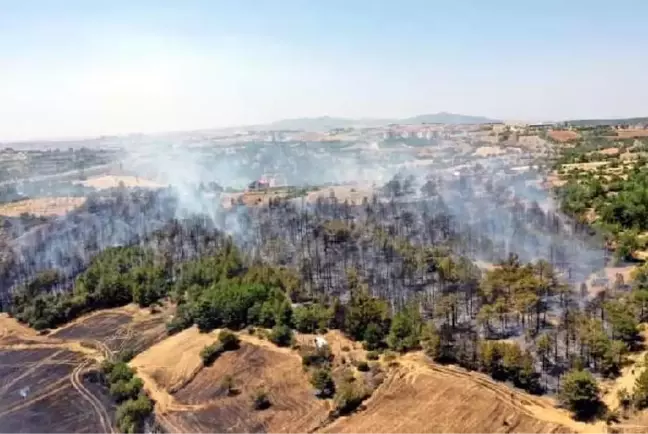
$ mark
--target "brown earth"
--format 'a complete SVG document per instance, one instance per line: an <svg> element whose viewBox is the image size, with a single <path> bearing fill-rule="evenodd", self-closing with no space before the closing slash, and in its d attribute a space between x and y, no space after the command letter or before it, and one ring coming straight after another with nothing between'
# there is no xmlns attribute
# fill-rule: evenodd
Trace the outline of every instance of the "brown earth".
<svg viewBox="0 0 648 434"><path fill-rule="evenodd" d="M24 213L33 214L39 216L44 216L63 215L84 203L87 198L79 197L49 197L43 198L28 199L15 202L0 204L0 215L12 217L17 217Z"/></svg>
<svg viewBox="0 0 648 434"><path fill-rule="evenodd" d="M581 136L577 132L573 131L557 130L552 130L548 132L549 137L555 141L563 143L578 139Z"/></svg>
<svg viewBox="0 0 648 434"><path fill-rule="evenodd" d="M623 139L627 138L640 137L648 137L648 129L618 129L617 132L617 137Z"/></svg>

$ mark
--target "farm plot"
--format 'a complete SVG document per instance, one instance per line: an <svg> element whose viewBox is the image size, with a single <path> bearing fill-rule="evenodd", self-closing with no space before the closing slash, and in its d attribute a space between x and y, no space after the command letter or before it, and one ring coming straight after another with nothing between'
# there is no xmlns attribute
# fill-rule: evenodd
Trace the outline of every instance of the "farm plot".
<svg viewBox="0 0 648 434"><path fill-rule="evenodd" d="M213 366L201 370L194 379L174 395L179 403L188 404L207 404L206 408L192 414L185 413L186 424L195 426L198 432L215 431L253 432L260 430L270 432L307 432L315 428L327 417L329 408L327 403L316 398L301 365L299 358L294 355L243 342L239 350L226 353L217 360ZM256 412L252 407L252 395L259 388L266 390L272 405L268 410ZM237 396L227 396L226 388L220 384L226 376L232 377Z"/></svg>
<svg viewBox="0 0 648 434"><path fill-rule="evenodd" d="M0 349L0 432L103 432L112 430L111 417L105 407L95 402L97 398L89 393L79 377L80 372L87 364L82 355L61 348L28 348L17 350Z"/></svg>
<svg viewBox="0 0 648 434"><path fill-rule="evenodd" d="M218 332L201 333L195 328L191 328L160 342L134 358L130 363L144 381L146 390L156 402L156 418L170 432L302 432L311 431L325 420L329 411L329 404L316 398L296 352L286 348L279 348L268 342L246 334L240 335L242 341L239 349L220 356L211 367L203 367L199 355L201 348L217 340ZM264 411L255 411L252 407L252 396L261 387L268 393L272 406ZM234 396L228 396L227 389L222 383L227 376L231 377L235 390Z"/></svg>
<svg viewBox="0 0 648 434"><path fill-rule="evenodd" d="M150 346L166 337L165 320L164 314L144 314L141 310L131 307L126 307L107 311L103 311L83 317L53 332L50 337L55 339L91 341L105 353L114 353L126 349L133 350L137 352L142 351Z"/></svg>
<svg viewBox="0 0 648 434"><path fill-rule="evenodd" d="M366 409L347 417L341 417L321 431L326 432L580 432L587 431L596 432L597 427L574 423L568 414L554 408L553 404L516 391L478 374L465 372L459 369L429 364L412 356L401 359L401 366L391 371L387 379L366 402Z"/></svg>
<svg viewBox="0 0 648 434"><path fill-rule="evenodd" d="M86 198L80 197L45 197L41 198L28 199L7 203L0 205L0 215L11 217L17 217L24 213L33 214L39 216L60 216L82 205L86 200Z"/></svg>

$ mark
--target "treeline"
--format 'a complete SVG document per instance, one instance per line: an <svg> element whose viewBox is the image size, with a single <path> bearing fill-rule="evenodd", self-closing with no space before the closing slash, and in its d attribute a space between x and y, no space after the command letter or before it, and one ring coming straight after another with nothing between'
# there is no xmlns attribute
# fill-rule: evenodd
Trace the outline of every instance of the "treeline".
<svg viewBox="0 0 648 434"><path fill-rule="evenodd" d="M603 292L580 310L572 289L562 283L548 262L522 265L514 255L482 276L470 261L441 250L430 252L429 266L434 267L438 289L431 297L421 295L395 307L383 298L372 295L369 286L354 267L346 270L345 279L348 297L317 293L308 295L301 277L294 269L249 262L232 242L227 242L214 254L166 267L163 260L151 251L138 247L111 248L98 255L87 270L78 276L71 292L55 290L60 277L54 272L42 273L14 295L11 312L20 320L40 329L56 326L92 310L136 303L146 307L168 296L177 304L176 314L167 326L171 334L196 324L203 331L221 328L238 330L251 326L271 329L270 339L280 345L291 345L293 329L306 333L322 332L327 329L339 329L371 351L389 349L401 352L422 348L436 360L487 372L497 379L507 379L528 390L539 391L538 375L555 376L579 366L607 375L616 375L627 352L635 348L638 340L637 324L648 314L648 279L645 269L636 275L637 282L628 298L620 290ZM525 339L518 344L502 344L492 340L522 335Z"/></svg>
<svg viewBox="0 0 648 434"><path fill-rule="evenodd" d="M640 158L633 162L632 168L625 168L621 173L612 175L589 173L575 175L563 186L557 189L562 209L566 212L584 221L589 220L588 213L593 210L596 217L595 225L605 233L609 234L616 250L617 256L622 259L631 260L633 252L642 246L643 242L638 239L639 233L648 230L648 166L645 159Z"/></svg>
<svg viewBox="0 0 648 434"><path fill-rule="evenodd" d="M155 263L153 255L150 251L137 247L118 247L106 249L95 258L87 269L76 278L72 291L56 290L63 281L63 277L55 271L51 270L39 273L34 280L16 290L13 294L10 311L15 317L38 330L58 326L92 310L122 306L134 302L142 306L148 306L166 296L170 286L168 270Z"/></svg>

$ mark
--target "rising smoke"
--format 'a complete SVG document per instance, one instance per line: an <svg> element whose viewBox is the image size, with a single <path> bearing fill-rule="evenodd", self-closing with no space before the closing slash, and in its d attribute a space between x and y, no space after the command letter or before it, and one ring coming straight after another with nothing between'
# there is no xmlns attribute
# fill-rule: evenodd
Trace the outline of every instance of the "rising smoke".
<svg viewBox="0 0 648 434"><path fill-rule="evenodd" d="M385 219L393 221L408 216L406 236L414 245L429 242L425 235L428 222L444 214L449 216L449 231L464 240L456 243L458 253L477 259L495 262L515 253L524 261L544 259L555 265L573 282L581 281L604 264L605 254L599 243L558 211L549 193L538 187L539 174L531 170L517 172L512 168L525 159L509 162L496 158L485 158L451 165L448 159L422 164L409 149L374 149L370 151L328 149L323 145L273 143L219 149L178 145L172 142L159 141L128 148L121 164L124 172L156 181L162 186L159 190L121 189L92 194L82 207L54 221L21 229L10 245L14 253L10 267L5 267L2 290L21 283L38 271L54 268L71 277L82 270L96 253L107 247L146 242L150 234L174 220L198 219L207 227L228 233L240 244L259 255L268 239L290 240L287 252L299 253L301 259L317 252L306 252L299 234L290 233L290 222L296 224L317 211L327 218L369 219L369 210L361 203L344 204L345 198L337 198L335 206L294 198L290 210L269 218L267 211L242 207L223 207L221 189L242 189L251 181L267 173L280 173L289 185L299 187L345 183L375 187L374 196ZM373 197L368 195L366 202L373 202Z"/></svg>

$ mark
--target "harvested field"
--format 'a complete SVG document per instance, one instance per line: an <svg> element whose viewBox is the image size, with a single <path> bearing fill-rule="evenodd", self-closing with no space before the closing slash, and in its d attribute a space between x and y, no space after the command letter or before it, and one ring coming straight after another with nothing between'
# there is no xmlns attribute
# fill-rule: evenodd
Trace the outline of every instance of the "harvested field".
<svg viewBox="0 0 648 434"><path fill-rule="evenodd" d="M292 355L247 343L243 343L238 351L225 353L210 367L202 369L190 383L175 394L176 399L180 402L188 404L208 404L205 408L193 413L183 413L184 424L196 432L259 432L309 432L325 420L329 411L329 405L324 401L318 400L314 395L306 374L302 370L300 360ZM257 411L252 408L252 395L259 388L264 388L268 393L272 406L264 411ZM220 383L226 375L232 376L236 388L239 393L235 396L229 397Z"/></svg>
<svg viewBox="0 0 648 434"><path fill-rule="evenodd" d="M351 203L361 204L365 196L369 201L372 198L374 190L373 186L361 184L356 185L340 185L320 188L320 190L309 192L307 196L307 201L310 203L315 203L318 197L327 198L331 196L331 194L335 195L338 201L343 201L347 200Z"/></svg>
<svg viewBox="0 0 648 434"><path fill-rule="evenodd" d="M129 349L137 352L142 351L166 337L165 314L151 314L147 311L133 306L128 307L101 311L82 317L51 333L50 337L57 339L70 340L70 339L94 342L104 352L115 353L124 349Z"/></svg>
<svg viewBox="0 0 648 434"><path fill-rule="evenodd" d="M106 175L90 178L84 181L79 181L78 183L88 187L92 187L98 189L108 189L118 187L121 183L126 187L159 188L164 187L164 185L147 179L134 176L125 176Z"/></svg>
<svg viewBox="0 0 648 434"><path fill-rule="evenodd" d="M85 202L86 198L80 197L45 197L41 198L28 199L15 202L5 203L0 205L0 215L11 217L17 217L24 213L33 214L39 216L58 216L63 215L81 205Z"/></svg>
<svg viewBox="0 0 648 434"><path fill-rule="evenodd" d="M572 141L581 137L577 132L573 131L557 130L552 130L547 133L551 139L557 142L561 142L562 143Z"/></svg>
<svg viewBox="0 0 648 434"><path fill-rule="evenodd" d="M199 356L200 350L206 345L213 343L217 338L217 333L200 333L197 328L193 327L165 339L136 356L130 363L132 367L136 368L141 375L151 378L159 388L166 391L176 390L189 381L202 368L202 362Z"/></svg>
<svg viewBox="0 0 648 434"><path fill-rule="evenodd" d="M199 355L201 348L217 340L218 332L200 333L195 327L168 338L135 357L131 363L145 383L145 387L156 402L156 413L161 423L170 431L217 432L257 432L261 431L282 432L304 432L314 429L327 417L329 409L327 402L316 399L301 364L301 359L297 353L289 349L277 347L266 341L244 333L240 334L241 346L237 351L224 353L211 367L203 367ZM273 406L263 411L256 411L251 408L252 394L262 385L268 393ZM220 383L226 375L231 375L238 393L234 396L228 396Z"/></svg>
<svg viewBox="0 0 648 434"><path fill-rule="evenodd" d="M476 149L476 151L472 154L475 156L483 157L492 156L498 155L506 153L506 150L503 149L499 147L495 147L483 146Z"/></svg>
<svg viewBox="0 0 648 434"><path fill-rule="evenodd" d="M601 154L609 156L615 156L619 154L620 153L620 149L615 147L611 147L613 148L608 148L597 151Z"/></svg>
<svg viewBox="0 0 648 434"><path fill-rule="evenodd" d="M607 165L611 163L607 161L598 161L596 162L580 163L576 163L564 164L562 167L567 171L575 169L582 170L594 170Z"/></svg>
<svg viewBox="0 0 648 434"><path fill-rule="evenodd" d="M604 432L604 426L574 422L566 412L556 409L550 400L534 397L509 388L480 374L467 372L458 368L441 366L425 362L420 355L412 354L401 359L401 366L391 371L387 379L366 402L366 410L341 418L321 430L325 432L542 432Z"/></svg>
<svg viewBox="0 0 648 434"><path fill-rule="evenodd" d="M233 201L238 204L242 204L248 206L263 206L268 205L270 199L285 198L289 191L283 190L264 190L258 191L232 193L226 193L221 196L221 205L226 208L231 207Z"/></svg>
<svg viewBox="0 0 648 434"><path fill-rule="evenodd" d="M648 129L617 129L617 135L616 137L621 139L639 137L648 137Z"/></svg>
<svg viewBox="0 0 648 434"><path fill-rule="evenodd" d="M106 401L105 396L101 401L94 395L100 391L89 392L81 375L90 362L80 354L66 349L64 344L57 348L33 348L9 349L5 346L0 346L0 432L112 432L112 420L115 409L102 403Z"/></svg>

